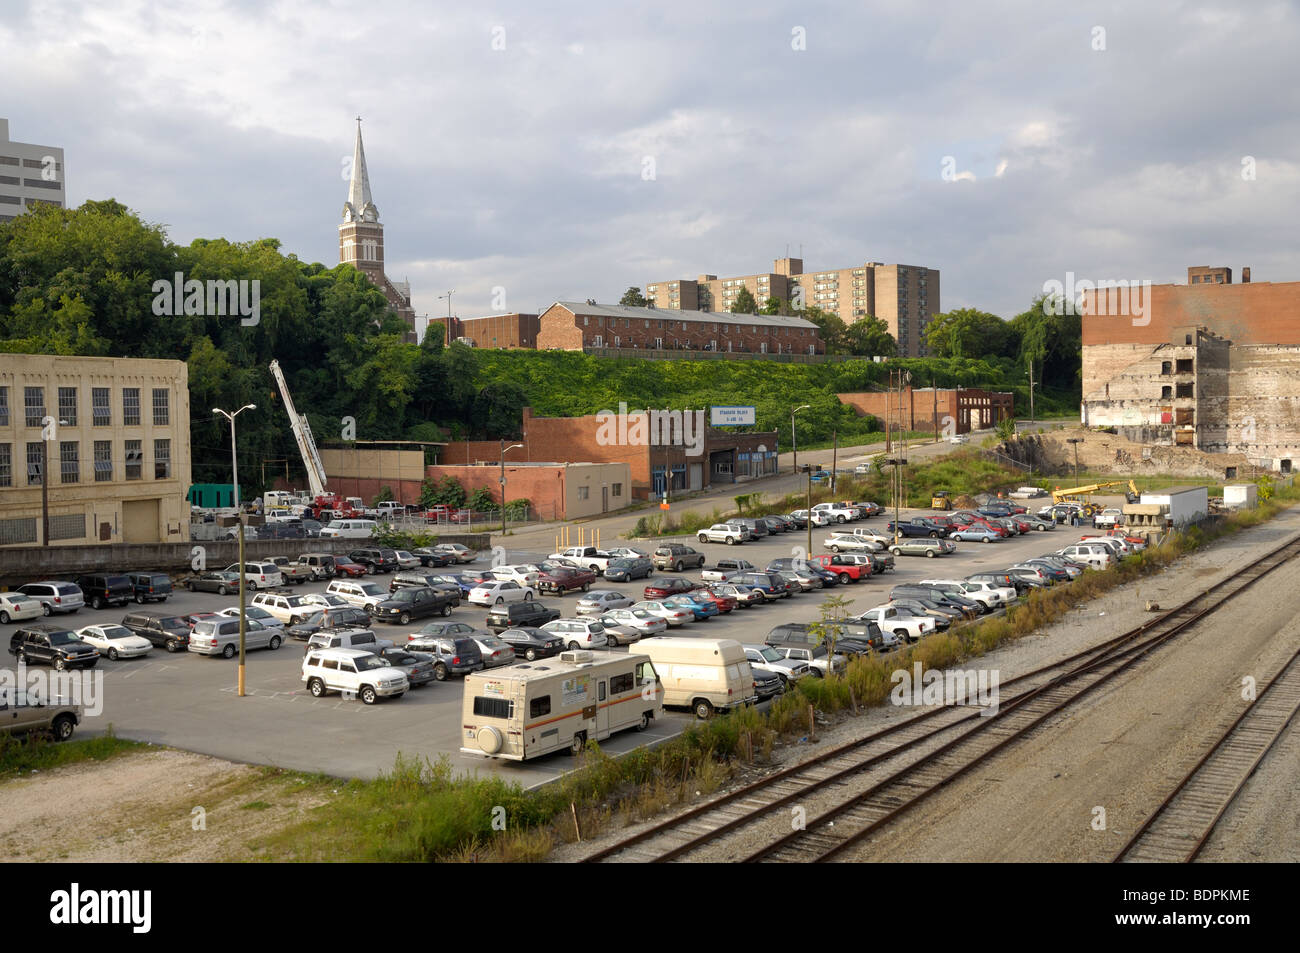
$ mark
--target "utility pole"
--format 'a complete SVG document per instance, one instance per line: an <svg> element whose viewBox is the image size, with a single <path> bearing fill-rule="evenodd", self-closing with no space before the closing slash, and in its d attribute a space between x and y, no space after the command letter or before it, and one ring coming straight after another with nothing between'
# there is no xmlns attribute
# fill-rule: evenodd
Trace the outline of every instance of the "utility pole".
<svg viewBox="0 0 1300 953"><path fill-rule="evenodd" d="M504 471L504 461L505 455L509 450L523 447L523 444L516 444L506 448L503 438L500 441L501 448L500 459L500 474L499 481L501 502L502 524L501 530L504 544L504 537L506 533L506 479Z"/></svg>
<svg viewBox="0 0 1300 953"><path fill-rule="evenodd" d="M934 440L937 444L939 440L939 432L937 410L937 379L933 370L932 372L932 382L933 404L932 419L934 434Z"/></svg>
<svg viewBox="0 0 1300 953"><path fill-rule="evenodd" d="M807 519L806 527L807 531L807 545L806 556L811 559L812 545L812 532L813 522L812 499L812 484L811 477L812 469L811 465L805 465L805 470L807 473Z"/></svg>
<svg viewBox="0 0 1300 953"><path fill-rule="evenodd" d="M833 459L830 483L832 494L834 494L836 489L837 471L838 437L837 430L833 430Z"/></svg>
<svg viewBox="0 0 1300 953"><path fill-rule="evenodd" d="M1074 445L1074 455L1075 459L1074 476L1074 481L1076 488L1079 484L1079 478L1078 473L1079 469L1078 454L1078 444L1082 442L1082 438L1067 438L1067 442Z"/></svg>
<svg viewBox="0 0 1300 953"><path fill-rule="evenodd" d="M1030 424L1034 423L1035 419L1034 400L1034 395L1035 383L1033 371L1033 361L1031 357L1029 360L1029 381L1030 389L1031 417Z"/></svg>
<svg viewBox="0 0 1300 953"><path fill-rule="evenodd" d="M231 427L233 498L238 524L239 598L239 659L237 681L237 696L245 697L246 671L246 590L245 539L244 522L240 512L235 420L238 415L246 410L256 409L256 405L249 404L232 413L213 407L213 412L228 417Z"/></svg>
<svg viewBox="0 0 1300 953"><path fill-rule="evenodd" d="M888 384L886 392L886 412L885 425L886 445L885 449L886 453L891 452L890 425L891 427L892 411L891 404L892 400L893 372L891 369L888 373Z"/></svg>
<svg viewBox="0 0 1300 953"><path fill-rule="evenodd" d="M792 441L793 459L792 466L793 472L798 472L797 453L797 439L795 425L795 415L803 409L807 409L812 405L804 405L792 409L791 414L791 429Z"/></svg>

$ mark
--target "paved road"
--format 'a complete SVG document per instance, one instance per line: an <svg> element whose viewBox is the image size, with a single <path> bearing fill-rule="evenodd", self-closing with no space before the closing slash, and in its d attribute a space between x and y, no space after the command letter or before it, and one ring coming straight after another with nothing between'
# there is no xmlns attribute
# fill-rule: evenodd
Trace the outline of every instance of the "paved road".
<svg viewBox="0 0 1300 953"><path fill-rule="evenodd" d="M569 769L568 755L555 755L522 765L461 755L458 751L462 683L454 681L414 689L400 699L371 706L334 696L313 700L299 680L303 644L289 640L280 650L248 653L248 696L235 696L235 662L189 654L171 655L157 649L142 659L100 662L105 676L103 714L84 723L81 735L103 732L111 722L119 736L164 744L231 759L336 775L370 777L391 767L398 753L434 759L446 753L456 770L492 772L527 785L545 782ZM1076 540L1082 531L1066 527L987 545L958 544L958 553L938 559L899 557L897 573L834 589L860 612L887 601L892 585L921 578L1003 568L1026 556L1058 549ZM823 594L814 592L684 627L675 634L758 642L778 623L816 620ZM711 562L720 555L741 556L760 566L805 544L805 535L797 532L735 547L699 544ZM671 712L647 732L616 735L605 747L615 753L678 733L689 720L687 713ZM159 609L176 614L220 609L237 603L234 597L180 592ZM121 620L122 609L86 610L54 619L70 627ZM424 622L401 626L376 625L377 633L400 644ZM549 555L549 545L530 549L512 547L507 554L511 562L532 561ZM464 604L452 617L482 625L485 610ZM633 584L598 584L640 598L644 580ZM543 600L562 608L573 606L576 595ZM17 626L0 626L4 646ZM307 584L303 591L321 591L324 584ZM817 546L827 533L814 533Z"/></svg>

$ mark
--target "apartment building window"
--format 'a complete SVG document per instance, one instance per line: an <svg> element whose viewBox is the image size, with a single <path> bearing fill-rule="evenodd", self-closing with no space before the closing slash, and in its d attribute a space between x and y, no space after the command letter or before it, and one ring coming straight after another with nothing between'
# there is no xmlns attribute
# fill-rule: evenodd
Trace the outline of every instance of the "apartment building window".
<svg viewBox="0 0 1300 953"><path fill-rule="evenodd" d="M585 486L578 486L578 500L585 500L589 498L589 487Z"/></svg>
<svg viewBox="0 0 1300 953"><path fill-rule="evenodd" d="M165 388L155 388L152 393L153 421L154 426L165 426L169 424L169 390Z"/></svg>
<svg viewBox="0 0 1300 953"><path fill-rule="evenodd" d="M74 484L79 482L79 444L75 441L62 441L60 446L61 482L65 484Z"/></svg>
<svg viewBox="0 0 1300 953"><path fill-rule="evenodd" d="M111 451L112 441L94 441L93 458L94 478L96 482L106 482L112 480L112 455Z"/></svg>
<svg viewBox="0 0 1300 953"><path fill-rule="evenodd" d="M109 388L92 388L92 421L94 426L111 426L110 394Z"/></svg>
<svg viewBox="0 0 1300 953"><path fill-rule="evenodd" d="M44 387L24 387L24 402L26 426L39 428L43 425L42 421L46 415L45 410Z"/></svg>
<svg viewBox="0 0 1300 953"><path fill-rule="evenodd" d="M613 483L611 490L611 497L618 498L622 496L623 484L621 483Z"/></svg>
<svg viewBox="0 0 1300 953"><path fill-rule="evenodd" d="M26 483L30 486L42 484L42 479L45 455L45 447L43 442L29 442L26 446L26 458L28 478Z"/></svg>
<svg viewBox="0 0 1300 953"><path fill-rule="evenodd" d="M663 349L663 337L656 337L654 340L654 349Z"/></svg>
<svg viewBox="0 0 1300 953"><path fill-rule="evenodd" d="M75 387L58 387L58 396L59 418L61 424L72 426L77 426L77 392Z"/></svg>
<svg viewBox="0 0 1300 953"><path fill-rule="evenodd" d="M0 487L10 487L13 485L12 480L12 445L8 443L0 444Z"/></svg>
<svg viewBox="0 0 1300 953"><path fill-rule="evenodd" d="M123 402L123 426L139 426L141 421L140 414L140 388L124 388L122 392Z"/></svg>
<svg viewBox="0 0 1300 953"><path fill-rule="evenodd" d="M6 385L0 388L0 426L7 427L9 424L9 400L8 395L9 389Z"/></svg>
<svg viewBox="0 0 1300 953"><path fill-rule="evenodd" d="M594 335L592 341L593 347L604 347L603 339L603 335Z"/></svg>
<svg viewBox="0 0 1300 953"><path fill-rule="evenodd" d="M142 440L126 440L124 446L125 480L142 480Z"/></svg>
<svg viewBox="0 0 1300 953"><path fill-rule="evenodd" d="M171 478L170 439L158 439L154 441L155 480L166 480Z"/></svg>
<svg viewBox="0 0 1300 953"><path fill-rule="evenodd" d="M583 326L589 326L589 319L586 315L583 318Z"/></svg>

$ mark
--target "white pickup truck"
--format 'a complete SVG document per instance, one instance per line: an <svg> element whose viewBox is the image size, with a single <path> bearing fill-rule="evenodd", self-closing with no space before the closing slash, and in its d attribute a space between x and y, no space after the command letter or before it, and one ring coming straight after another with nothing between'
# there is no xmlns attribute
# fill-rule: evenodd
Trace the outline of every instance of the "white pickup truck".
<svg viewBox="0 0 1300 953"><path fill-rule="evenodd" d="M701 580L708 582L723 582L736 573L747 572L758 572L757 568L748 561L740 559L719 559L714 567L701 569Z"/></svg>
<svg viewBox="0 0 1300 953"><path fill-rule="evenodd" d="M861 514L859 510L836 503L818 503L811 508L814 513L822 513L837 523L842 523L859 519Z"/></svg>
<svg viewBox="0 0 1300 953"><path fill-rule="evenodd" d="M594 547L580 547L571 547L550 555L549 559L562 559L571 561L584 568L600 574L607 568L610 561L617 557Z"/></svg>

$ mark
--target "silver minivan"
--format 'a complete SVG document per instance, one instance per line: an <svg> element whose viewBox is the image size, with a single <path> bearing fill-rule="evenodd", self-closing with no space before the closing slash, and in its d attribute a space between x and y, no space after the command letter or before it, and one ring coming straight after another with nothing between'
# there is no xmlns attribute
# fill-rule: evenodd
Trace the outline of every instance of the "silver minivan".
<svg viewBox="0 0 1300 953"><path fill-rule="evenodd" d="M189 641L189 651L199 654L231 658L239 652L239 619L222 619L195 623ZM278 649L282 643L282 636L279 631L262 625L253 620L247 620L245 634L245 648L250 649L259 648Z"/></svg>
<svg viewBox="0 0 1300 953"><path fill-rule="evenodd" d="M81 589L73 583L54 580L47 580L20 586L16 591L41 603L44 615L48 616L57 613L74 613L84 607L84 595Z"/></svg>

